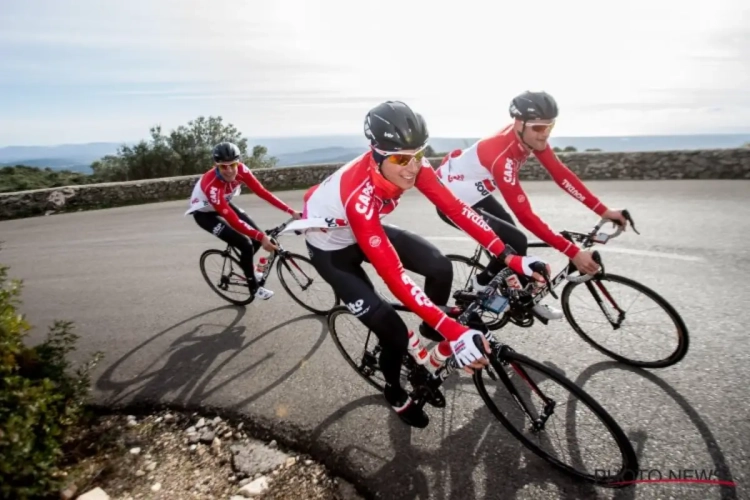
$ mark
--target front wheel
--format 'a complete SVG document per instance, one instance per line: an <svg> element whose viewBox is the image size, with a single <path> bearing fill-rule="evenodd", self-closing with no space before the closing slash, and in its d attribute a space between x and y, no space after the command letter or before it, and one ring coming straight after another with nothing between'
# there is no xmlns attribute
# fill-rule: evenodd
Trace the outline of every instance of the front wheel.
<svg viewBox="0 0 750 500"><path fill-rule="evenodd" d="M592 397L558 371L503 346L501 353L490 357L490 367L475 372L473 378L476 388L490 411L512 435L531 451L558 469L574 477L603 486L624 486L638 471L637 457L631 442L612 416ZM568 453L542 450L546 446L563 446L569 444L571 449ZM490 372L485 382L484 375Z"/></svg>
<svg viewBox="0 0 750 500"><path fill-rule="evenodd" d="M561 303L567 320L575 331L588 343L602 353L624 364L647 368L661 368L671 366L682 360L688 351L689 339L687 327L679 314L666 300L653 290L631 279L613 274L607 274L582 283L567 282L561 295ZM591 322L587 331L582 325ZM661 326L657 328L657 322L662 322Z"/></svg>
<svg viewBox="0 0 750 500"><path fill-rule="evenodd" d="M334 289L316 271L309 258L291 252L287 252L279 256L276 269L279 280L286 291L298 304L309 311L319 315L327 315L339 302L339 298ZM282 270L286 271L290 278L285 278ZM292 285L299 291L296 293L292 292Z"/></svg>

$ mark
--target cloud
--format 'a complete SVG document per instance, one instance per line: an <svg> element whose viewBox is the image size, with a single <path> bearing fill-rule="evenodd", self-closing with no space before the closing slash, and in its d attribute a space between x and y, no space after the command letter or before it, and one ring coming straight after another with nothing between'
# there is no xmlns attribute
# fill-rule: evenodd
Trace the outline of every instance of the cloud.
<svg viewBox="0 0 750 500"><path fill-rule="evenodd" d="M742 0L707 2L703 0L635 0L625 5L583 0L571 5L555 0L538 0L531 14L527 4L463 0L459 5L423 0L380 0L377 4L355 5L349 0L279 0L264 2L177 0L109 2L78 0L74 6L55 0L4 2L0 19L0 104L7 122L25 123L28 127L6 126L0 133L0 143L25 142L30 134L41 140L113 140L144 135L154 122L171 128L201 115L221 115L252 136L360 131L362 117L368 108L385 99L403 99L428 117L435 135L479 136L497 129L505 123L509 99L526 88L543 88L555 94L565 115L555 132L566 135L719 130L749 123L747 90L750 86L750 29L746 27L750 4Z"/></svg>

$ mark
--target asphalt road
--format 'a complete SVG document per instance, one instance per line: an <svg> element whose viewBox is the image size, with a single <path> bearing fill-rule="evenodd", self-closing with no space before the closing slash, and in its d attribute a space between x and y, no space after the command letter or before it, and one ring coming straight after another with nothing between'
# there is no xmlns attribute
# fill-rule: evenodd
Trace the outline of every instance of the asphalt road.
<svg viewBox="0 0 750 500"><path fill-rule="evenodd" d="M273 273L268 286L277 293L269 302L256 301L245 309L229 306L209 289L198 270L198 257L205 248L223 246L183 215L187 202L173 202L0 222L0 261L10 266L10 276L24 279L23 310L35 326L31 340L38 341L56 318L73 320L81 339L76 361L99 349L107 353L93 377L97 402L123 405L154 400L189 407L218 407L250 417L262 428L272 430L280 439L297 440L328 464L382 498L457 499L477 498L520 499L554 498L683 499L749 498L750 462L750 344L747 333L750 265L750 183L741 181L589 182L589 186L611 206L631 209L641 236L628 232L602 249L608 270L641 281L666 297L681 313L691 333L690 353L679 365L661 370L636 370L619 365L587 345L565 321L526 329L510 326L500 335L519 351L556 367L582 386L605 406L635 442L642 466L654 478L686 469L736 483L736 488L712 484L648 483L617 491L590 488L575 483L529 452L492 418L465 374L447 385L445 410L427 407L432 423L426 430L414 430L398 422L376 392L355 374L338 352L323 322L291 301ZM474 243L443 223L420 193L413 192L387 221L429 237L446 252L471 253ZM550 182L527 182L525 186L536 210L552 227L587 231L597 218ZM238 203L266 228L281 222L285 216L253 196L241 196ZM299 209L302 192L279 192L279 196ZM292 250L303 251L302 237L290 236L281 241ZM564 261L549 250L541 251L557 268Z"/></svg>

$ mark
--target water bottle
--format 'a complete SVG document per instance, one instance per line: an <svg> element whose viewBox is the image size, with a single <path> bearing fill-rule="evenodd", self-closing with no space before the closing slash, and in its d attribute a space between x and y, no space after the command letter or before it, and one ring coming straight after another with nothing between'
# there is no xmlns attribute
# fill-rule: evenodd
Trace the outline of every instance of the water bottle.
<svg viewBox="0 0 750 500"><path fill-rule="evenodd" d="M268 267L268 259L264 256L263 256L259 258L258 263L256 266L256 272L259 274L265 274L266 270Z"/></svg>

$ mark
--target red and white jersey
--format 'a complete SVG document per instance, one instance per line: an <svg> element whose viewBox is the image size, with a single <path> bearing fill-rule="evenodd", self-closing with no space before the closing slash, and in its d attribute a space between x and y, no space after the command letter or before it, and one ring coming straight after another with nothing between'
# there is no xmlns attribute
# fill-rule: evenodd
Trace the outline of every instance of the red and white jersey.
<svg viewBox="0 0 750 500"><path fill-rule="evenodd" d="M456 150L447 155L436 172L441 181L458 197L468 205L472 206L499 189L506 203L516 216L521 224L538 237L570 258L574 257L579 250L575 245L556 233L536 215L531 206L518 178L518 172L528 159L530 151L526 149L513 129L511 124L498 133L480 140L465 150ZM562 163L548 144L544 150L533 152L541 164L550 174L554 181L573 197L600 216L608 209L593 193L587 189L577 176Z"/></svg>
<svg viewBox="0 0 750 500"><path fill-rule="evenodd" d="M266 189L258 180L247 166L241 163L238 167L238 171L234 181L228 182L222 178L219 170L215 167L203 174L194 186L191 196L188 210L184 213L187 215L196 211L209 212L216 212L224 218L233 229L258 241L262 240L264 233L258 231L240 219L228 204L233 198L241 194L241 185L245 185L263 199L275 207L291 215L296 212Z"/></svg>
<svg viewBox="0 0 750 500"><path fill-rule="evenodd" d="M303 220L293 222L288 229L305 228L305 236L310 245L323 250L335 250L357 244L361 249L396 298L426 321L430 325L452 340L458 337L466 328L450 321L443 323L447 316L430 301L406 273L381 224L381 218L394 211L403 193L401 189L387 181L379 172L370 151L345 164L321 183L309 189L304 198ZM499 255L506 247L483 219L442 185L429 162L424 158L414 186L461 228L494 255Z"/></svg>

